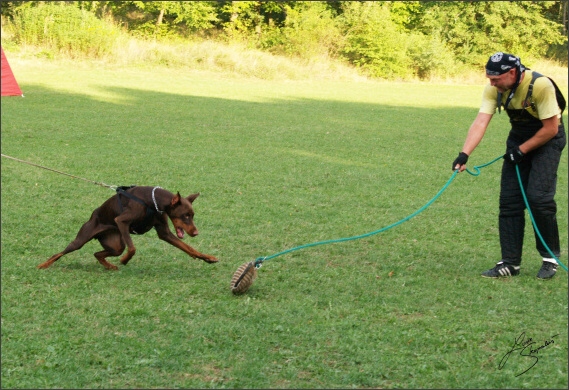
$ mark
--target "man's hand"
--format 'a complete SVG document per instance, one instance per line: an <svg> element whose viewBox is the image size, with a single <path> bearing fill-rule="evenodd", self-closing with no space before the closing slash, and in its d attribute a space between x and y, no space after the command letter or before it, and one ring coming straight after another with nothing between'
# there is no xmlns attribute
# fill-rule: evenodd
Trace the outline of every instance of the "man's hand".
<svg viewBox="0 0 569 390"><path fill-rule="evenodd" d="M516 164L520 163L523 160L524 154L519 148L519 146L517 146L507 150L506 154L504 155L504 159L509 162Z"/></svg>
<svg viewBox="0 0 569 390"><path fill-rule="evenodd" d="M463 152L462 151L454 161L452 166L452 170L455 171L455 170L460 169L467 163L469 156L465 153Z"/></svg>

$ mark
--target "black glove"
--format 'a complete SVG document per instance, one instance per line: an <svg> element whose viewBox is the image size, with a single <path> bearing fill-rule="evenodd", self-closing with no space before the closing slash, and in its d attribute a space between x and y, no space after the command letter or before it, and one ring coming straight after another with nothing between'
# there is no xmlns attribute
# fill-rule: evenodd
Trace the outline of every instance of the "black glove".
<svg viewBox="0 0 569 390"><path fill-rule="evenodd" d="M504 156L504 159L509 162L516 164L520 163L523 159L524 155L524 153L520 151L519 146L509 148Z"/></svg>
<svg viewBox="0 0 569 390"><path fill-rule="evenodd" d="M467 163L469 156L465 153L463 152L462 151L454 161L452 166L452 170L455 171L456 169L456 165L460 165L461 166Z"/></svg>

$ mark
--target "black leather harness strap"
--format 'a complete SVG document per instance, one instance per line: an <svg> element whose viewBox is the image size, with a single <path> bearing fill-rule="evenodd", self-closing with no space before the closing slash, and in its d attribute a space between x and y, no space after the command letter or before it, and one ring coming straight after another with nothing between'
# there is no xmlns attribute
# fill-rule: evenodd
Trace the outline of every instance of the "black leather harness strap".
<svg viewBox="0 0 569 390"><path fill-rule="evenodd" d="M146 208L146 215L143 221L136 224L132 224L130 228L131 232L135 234L141 234L145 233L152 228L152 220L156 212L155 210L148 205L141 199L127 192L126 191L137 186L134 185L132 186L121 186L116 188L117 193L118 197L117 196L120 212L122 213L124 209L121 199L121 195L133 200L145 206Z"/></svg>

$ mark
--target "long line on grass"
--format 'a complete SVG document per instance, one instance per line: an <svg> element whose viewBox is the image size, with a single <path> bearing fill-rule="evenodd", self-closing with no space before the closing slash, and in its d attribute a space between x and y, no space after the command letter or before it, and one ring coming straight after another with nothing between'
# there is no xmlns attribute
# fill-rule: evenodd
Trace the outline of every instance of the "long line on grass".
<svg viewBox="0 0 569 390"><path fill-rule="evenodd" d="M256 268L260 268L263 262L291 252L311 247L354 240L365 238L386 231L407 221L424 211L441 196L444 191L448 188L460 170L455 170L447 182L434 197L418 210L404 218L394 223L382 228L365 234L342 238L322 241L306 244L288 249L271 255L257 258L254 263ZM538 236L549 253L566 272L568 268L557 258L545 243L537 227L526 198L521 179L518 166L516 165L520 187L530 218ZM501 155L487 163L473 167L473 171L466 169L469 174L473 176L479 176L481 172L480 169L489 166L504 157Z"/></svg>
<svg viewBox="0 0 569 390"><path fill-rule="evenodd" d="M115 190L117 187L115 186L106 184L102 182L98 182L84 178L74 175L57 170L37 164L10 156L3 154L1 154L1 156L16 161L37 167L47 170L74 178L82 180L98 185Z"/></svg>
<svg viewBox="0 0 569 390"><path fill-rule="evenodd" d="M282 255L298 250L315 246L341 242L355 240L378 234L401 224L409 220L422 212L438 199L442 194L450 185L455 178L459 171L455 170L448 181L434 197L418 210L404 218L392 224L382 228L365 234L349 237L334 239L311 243L299 246L268 256L260 257L255 260L255 267L260 268L263 262ZM516 170L523 198L531 220L537 235L548 252L565 271L568 271L567 267L558 259L545 242L535 223L523 186L518 166L516 164ZM112 189L116 189L116 186L109 185L102 182L98 182L60 171L3 154L0 156L23 163L82 180L98 185ZM502 158L504 156L499 156L487 163L473 167L473 171L466 169L469 174L477 177L481 173L480 169L490 165Z"/></svg>

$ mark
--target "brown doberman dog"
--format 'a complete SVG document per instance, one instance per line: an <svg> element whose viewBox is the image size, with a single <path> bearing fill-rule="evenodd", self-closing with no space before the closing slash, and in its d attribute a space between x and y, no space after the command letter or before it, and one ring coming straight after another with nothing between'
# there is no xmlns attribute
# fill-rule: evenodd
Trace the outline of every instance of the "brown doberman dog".
<svg viewBox="0 0 569 390"><path fill-rule="evenodd" d="M154 227L158 234L159 238L180 249L192 257L201 259L209 263L214 263L218 261L215 257L199 252L181 240L184 236L184 232L193 237L198 235L198 231L193 221L194 213L192 203L198 197L199 193L193 194L185 198L181 197L178 191L176 195L159 187L143 186L133 186L129 187L118 187L117 192L92 213L91 217L80 229L75 239L61 252L54 255L45 262L37 267L43 269L47 268L64 255L79 249L86 243L94 238L98 240L104 249L93 254L105 268L117 271L118 267L108 262L105 257L112 256L120 256L126 247L127 251L120 259L121 264L126 265L135 254L136 250L130 234L144 234ZM170 230L167 217L170 219L176 231L176 236Z"/></svg>

